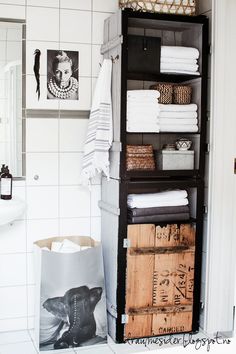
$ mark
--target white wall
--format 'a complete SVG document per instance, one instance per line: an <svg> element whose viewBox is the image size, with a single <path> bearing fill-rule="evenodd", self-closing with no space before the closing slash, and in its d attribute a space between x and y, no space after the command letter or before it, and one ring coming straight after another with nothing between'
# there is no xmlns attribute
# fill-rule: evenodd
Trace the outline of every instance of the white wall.
<svg viewBox="0 0 236 354"><path fill-rule="evenodd" d="M27 210L23 218L10 226L0 227L0 331L17 330L33 327L34 306L33 301L34 282L32 244L37 239L60 235L90 235L96 239L100 239L100 211L97 207L97 202L100 198L100 187L99 180L95 181L90 192L81 185L80 176L82 151L87 125L87 116L70 118L70 110L67 117L60 118L60 109L76 109L89 110L90 106L92 91L98 72L101 59L99 49L103 39L103 20L118 8L118 0L0 0L0 18L26 19L27 32L26 37L26 55L27 59L26 72L27 76L26 97L26 109L38 109L41 117L40 110L48 108L46 99L38 103L35 97L35 81L32 70L33 62L33 51L39 47L43 50L56 48L76 50L80 51L81 66L80 81L81 99L78 106L59 106L58 101L53 108L58 110L57 117L26 118L26 181L18 181L14 183L13 194L26 200ZM46 81L46 72L42 72L41 83ZM33 179L35 175L39 176L38 180Z"/></svg>

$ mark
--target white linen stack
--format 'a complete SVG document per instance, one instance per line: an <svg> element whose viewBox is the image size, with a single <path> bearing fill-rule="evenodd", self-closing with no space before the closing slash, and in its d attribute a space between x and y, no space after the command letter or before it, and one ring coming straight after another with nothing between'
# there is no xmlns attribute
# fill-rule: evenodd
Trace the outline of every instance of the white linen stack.
<svg viewBox="0 0 236 354"><path fill-rule="evenodd" d="M129 208L150 208L155 207L178 206L182 206L187 205L189 204L187 191L185 190L173 190L169 191L165 191L156 193L142 194L129 194L128 196L127 203Z"/></svg>
<svg viewBox="0 0 236 354"><path fill-rule="evenodd" d="M156 90L128 90L127 93L127 132L150 132L159 133L159 114L160 110L158 102L158 98L160 97L160 93Z"/></svg>
<svg viewBox="0 0 236 354"><path fill-rule="evenodd" d="M159 118L160 126L160 132L198 132L197 105L195 104L182 105L176 104L159 104L160 110Z"/></svg>
<svg viewBox="0 0 236 354"><path fill-rule="evenodd" d="M199 57L199 53L198 49L190 47L172 46L161 46L161 63L160 68L161 73L180 73L194 75L200 75L198 70L199 66L197 62Z"/></svg>

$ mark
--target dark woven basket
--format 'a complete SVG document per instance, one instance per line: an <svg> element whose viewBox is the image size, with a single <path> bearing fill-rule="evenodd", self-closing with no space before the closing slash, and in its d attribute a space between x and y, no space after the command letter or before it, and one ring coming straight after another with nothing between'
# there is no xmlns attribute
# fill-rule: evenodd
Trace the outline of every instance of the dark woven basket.
<svg viewBox="0 0 236 354"><path fill-rule="evenodd" d="M173 100L175 104L189 104L191 103L192 95L192 87L188 85L175 85L174 87L174 91Z"/></svg>
<svg viewBox="0 0 236 354"><path fill-rule="evenodd" d="M156 84L151 86L150 89L156 90L159 91L160 95L160 97L158 100L159 103L164 104L172 104L173 100L173 84L167 83L158 83Z"/></svg>

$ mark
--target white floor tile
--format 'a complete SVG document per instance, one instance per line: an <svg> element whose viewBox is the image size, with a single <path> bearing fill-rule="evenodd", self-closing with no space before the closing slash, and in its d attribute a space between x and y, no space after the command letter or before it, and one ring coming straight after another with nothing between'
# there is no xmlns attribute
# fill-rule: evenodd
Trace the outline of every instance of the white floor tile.
<svg viewBox="0 0 236 354"><path fill-rule="evenodd" d="M0 345L0 353L3 354L37 354L37 353L32 342L27 342L25 343L18 343L12 344Z"/></svg>
<svg viewBox="0 0 236 354"><path fill-rule="evenodd" d="M90 348L89 349L85 347L81 347L78 349L74 348L74 352L77 354L83 353L86 354L109 354L114 353L111 348L107 345L93 345L95 346L90 346Z"/></svg>
<svg viewBox="0 0 236 354"><path fill-rule="evenodd" d="M130 344L127 343L123 344L109 344L109 345L113 352L118 354L129 353L136 353L149 351L149 348L144 345L140 344Z"/></svg>
<svg viewBox="0 0 236 354"><path fill-rule="evenodd" d="M0 345L10 344L15 343L26 342L31 340L29 334L27 330L23 331L5 332L0 333Z"/></svg>
<svg viewBox="0 0 236 354"><path fill-rule="evenodd" d="M15 318L11 318L7 319L5 318L1 320L0 321L0 332L2 333L8 331L10 332L24 330L27 328L27 324L28 320L25 312L25 317ZM1 354L1 350L0 352Z"/></svg>

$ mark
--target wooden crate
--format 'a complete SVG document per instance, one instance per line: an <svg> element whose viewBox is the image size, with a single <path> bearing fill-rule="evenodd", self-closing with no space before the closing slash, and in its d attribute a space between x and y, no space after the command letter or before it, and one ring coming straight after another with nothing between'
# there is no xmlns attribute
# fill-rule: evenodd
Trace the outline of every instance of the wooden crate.
<svg viewBox="0 0 236 354"><path fill-rule="evenodd" d="M170 333L187 332L192 331L192 313L194 278L195 234L195 229L193 225L189 224L182 224L179 226L175 224L171 224L164 227L157 226L150 224L128 225L128 238L130 241L130 248L128 248L127 257L126 296L126 314L128 314L128 322L125 326L125 338L135 338L147 336L161 335Z"/></svg>

